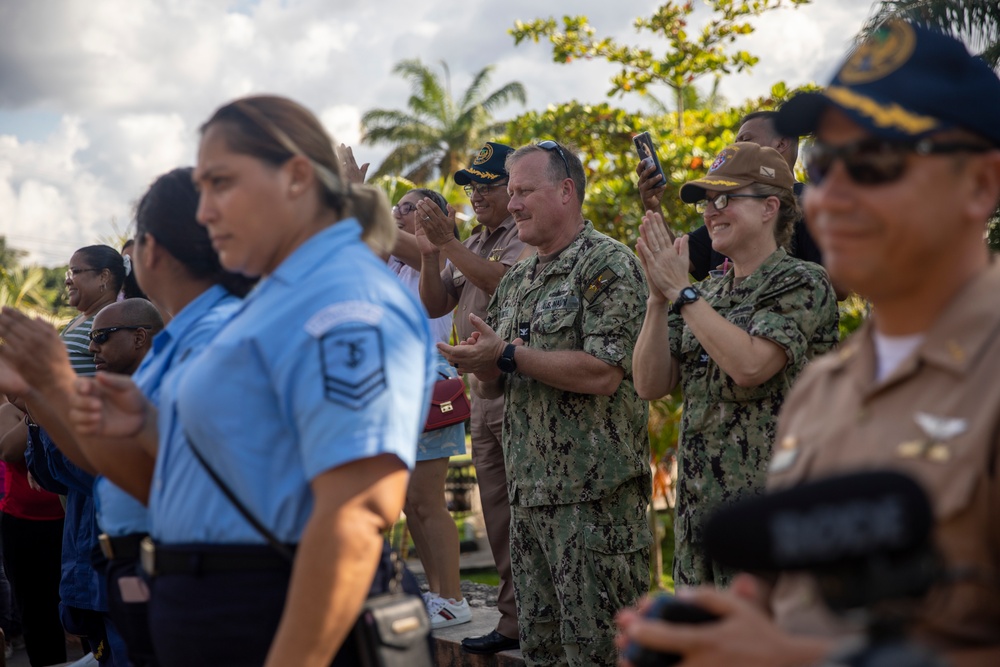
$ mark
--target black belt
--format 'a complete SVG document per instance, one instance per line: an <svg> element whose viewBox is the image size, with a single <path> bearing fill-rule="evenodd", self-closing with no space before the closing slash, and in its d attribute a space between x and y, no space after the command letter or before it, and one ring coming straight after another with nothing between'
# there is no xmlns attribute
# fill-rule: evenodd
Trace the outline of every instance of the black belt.
<svg viewBox="0 0 1000 667"><path fill-rule="evenodd" d="M141 560L143 568L149 576L158 576L176 574L196 575L212 573L241 572L268 570L291 570L291 562L268 546L262 545L214 545L206 549L157 545L148 537L141 542Z"/></svg>
<svg viewBox="0 0 1000 667"><path fill-rule="evenodd" d="M114 560L135 559L139 557L140 549L140 543L147 533L135 533L123 536L119 536L113 537L103 533L98 536L100 548L105 557L110 560Z"/></svg>

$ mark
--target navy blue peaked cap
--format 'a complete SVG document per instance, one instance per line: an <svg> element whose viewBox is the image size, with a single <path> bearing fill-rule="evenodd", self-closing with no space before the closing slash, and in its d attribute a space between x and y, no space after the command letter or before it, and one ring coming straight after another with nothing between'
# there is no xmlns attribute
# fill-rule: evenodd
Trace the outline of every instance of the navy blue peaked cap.
<svg viewBox="0 0 1000 667"><path fill-rule="evenodd" d="M454 179L457 184L463 186L473 181L480 183L493 184L509 177L506 168L506 158L515 151L512 147L502 144L491 142L487 142L480 150L469 167L455 172Z"/></svg>
<svg viewBox="0 0 1000 667"><path fill-rule="evenodd" d="M836 107L874 135L887 139L917 140L928 134L959 127L978 134L1000 147L1000 78L983 60L970 54L961 42L941 32L899 20L890 20L851 52L827 88L820 92L801 94L784 103L774 121L776 129L785 136L802 136L815 131L821 112L829 106Z"/></svg>

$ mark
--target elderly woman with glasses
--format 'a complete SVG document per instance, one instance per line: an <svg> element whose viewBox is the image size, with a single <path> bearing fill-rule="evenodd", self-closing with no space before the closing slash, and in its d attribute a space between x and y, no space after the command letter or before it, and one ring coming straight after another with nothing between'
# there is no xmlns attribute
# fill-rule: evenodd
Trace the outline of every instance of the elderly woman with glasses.
<svg viewBox="0 0 1000 667"><path fill-rule="evenodd" d="M102 308L116 301L120 290L126 279L126 264L121 254L112 247L104 245L94 245L81 248L72 255L65 277L69 304L81 312L62 330L61 335L70 354L70 359L74 369L79 375L92 375L95 371L93 356L88 350L89 342L88 336L93 319Z"/></svg>
<svg viewBox="0 0 1000 667"><path fill-rule="evenodd" d="M810 359L833 348L838 338L838 313L834 291L822 266L790 257L784 248L801 213L792 189L794 180L788 165L776 150L751 143L737 143L720 151L706 177L682 185L680 196L701 210L715 250L733 260L726 270L695 286L690 283L687 237L671 242L660 214L648 210L641 225L637 251L646 271L649 293L645 319L634 351L635 386L642 399L660 399L681 384L684 404L679 447L675 536L674 578L677 585L728 585L734 572L704 557L703 526L710 512L721 504L763 490L779 409L794 379Z"/></svg>
<svg viewBox="0 0 1000 667"><path fill-rule="evenodd" d="M409 482L404 510L408 528L424 569L429 589L424 598L433 629L471 622L471 611L461 592L459 565L459 535L454 520L448 511L444 491L450 456L465 454L465 424L462 423L423 433L418 440L417 461ZM430 201L446 216L450 215L449 206L442 195L432 190L420 188L407 192L392 209L399 234L387 267L399 277L410 293L419 298L421 257L416 238L417 201ZM449 343L452 329L452 312L430 320L433 342ZM457 371L438 353L437 358L438 378L458 377ZM439 260L438 272L444 269L447 261L442 255ZM454 234L458 239L458 231L455 225Z"/></svg>

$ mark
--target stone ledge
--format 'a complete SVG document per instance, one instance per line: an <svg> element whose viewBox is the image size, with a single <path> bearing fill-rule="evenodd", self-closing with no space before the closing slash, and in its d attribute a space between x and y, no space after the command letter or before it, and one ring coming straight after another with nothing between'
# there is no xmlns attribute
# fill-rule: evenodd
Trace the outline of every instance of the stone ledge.
<svg viewBox="0 0 1000 667"><path fill-rule="evenodd" d="M494 630L501 616L495 607L472 607L472 622L433 631L435 650L435 666L440 667L523 667L524 661L520 650L505 651L497 654L470 654L461 649L461 640L467 637L484 635Z"/></svg>

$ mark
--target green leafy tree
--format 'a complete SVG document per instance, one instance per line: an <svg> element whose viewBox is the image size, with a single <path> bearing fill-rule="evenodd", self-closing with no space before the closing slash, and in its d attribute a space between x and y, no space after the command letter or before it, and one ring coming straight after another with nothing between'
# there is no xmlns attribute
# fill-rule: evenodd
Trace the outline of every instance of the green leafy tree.
<svg viewBox="0 0 1000 667"><path fill-rule="evenodd" d="M540 111L528 112L508 123L505 139L514 146L555 138L576 148L583 162L588 182L584 207L584 215L592 221L597 229L629 245L634 245L643 210L639 197L635 169L638 159L631 139L640 132L650 130L667 179L667 189L663 198L665 213L671 228L679 232L686 232L702 224L701 217L692 206L681 203L678 190L684 182L703 176L715 155L725 146L733 142L742 116L751 111L775 107L794 92L781 83L774 85L770 96L748 101L739 106L720 110L702 109L686 110L683 130L677 130L676 113L657 114L636 114L605 103L589 104L573 101Z"/></svg>
<svg viewBox="0 0 1000 667"><path fill-rule="evenodd" d="M394 148L372 177L400 175L412 182L428 183L437 177L446 180L447 176L466 166L470 156L484 143L503 131L503 124L494 120L493 115L499 109L512 102L526 103L524 86L518 82L510 82L487 93L493 67L485 67L474 76L471 84L458 100L453 98L450 87L450 74L447 65L442 63L445 81L418 60L403 60L393 70L411 83L411 91L406 110L376 109L369 111L362 116L362 143L373 145L385 144Z"/></svg>
<svg viewBox="0 0 1000 667"><path fill-rule="evenodd" d="M622 44L609 37L599 38L585 16L563 16L561 31L553 17L526 22L517 21L511 32L517 45L528 38L537 43L543 37L548 38L553 47L553 61L566 64L575 59L601 58L622 67L612 79L609 97L629 92L648 93L653 86L664 85L671 91L675 105L677 129L683 131L686 92L700 78L710 74L716 76L748 70L758 61L757 57L743 50L730 50L731 45L742 35L751 34L754 29L749 19L782 5L782 0L706 0L713 14L700 30L693 30L689 22L694 11L694 2L667 2L658 7L651 17L638 17L634 24L638 32L649 32L664 39L666 49L658 54L650 48ZM787 0L792 5L806 4L810 0Z"/></svg>
<svg viewBox="0 0 1000 667"><path fill-rule="evenodd" d="M1000 3L995 0L880 0L873 5L871 14L858 38L863 39L889 18L900 17L942 29L964 41L972 51L978 54L995 69L1000 67Z"/></svg>

